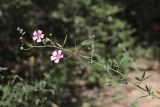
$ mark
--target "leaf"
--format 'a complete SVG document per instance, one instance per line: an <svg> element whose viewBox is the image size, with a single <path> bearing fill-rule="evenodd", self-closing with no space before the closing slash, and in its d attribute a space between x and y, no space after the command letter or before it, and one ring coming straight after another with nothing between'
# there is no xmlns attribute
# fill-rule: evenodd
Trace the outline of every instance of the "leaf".
<svg viewBox="0 0 160 107"><path fill-rule="evenodd" d="M151 95L145 95L140 97L138 98L142 98L150 96Z"/></svg>
<svg viewBox="0 0 160 107"><path fill-rule="evenodd" d="M145 80L151 77L151 76L154 74L150 75L143 79L144 80Z"/></svg>
<svg viewBox="0 0 160 107"><path fill-rule="evenodd" d="M32 47L32 44L28 43L25 44L29 47Z"/></svg>
<svg viewBox="0 0 160 107"><path fill-rule="evenodd" d="M151 93L151 88L150 88L146 85L145 84L146 89L149 94Z"/></svg>
<svg viewBox="0 0 160 107"><path fill-rule="evenodd" d="M0 71L4 71L8 69L7 67L0 67Z"/></svg>
<svg viewBox="0 0 160 107"><path fill-rule="evenodd" d="M46 43L52 40L50 40L50 39L46 37L45 42L46 40Z"/></svg>
<svg viewBox="0 0 160 107"><path fill-rule="evenodd" d="M46 44L46 39L43 39L42 41L45 46Z"/></svg>
<svg viewBox="0 0 160 107"><path fill-rule="evenodd" d="M140 81L142 80L138 77L135 77L136 80Z"/></svg>
<svg viewBox="0 0 160 107"><path fill-rule="evenodd" d="M61 47L63 46L58 43L56 43L57 46L61 48L63 48Z"/></svg>
<svg viewBox="0 0 160 107"><path fill-rule="evenodd" d="M26 32L23 32L22 35L25 35Z"/></svg>
<svg viewBox="0 0 160 107"><path fill-rule="evenodd" d="M160 93L159 91L156 91L159 95Z"/></svg>
<svg viewBox="0 0 160 107"><path fill-rule="evenodd" d="M149 89L147 85L145 86L147 90L148 92L149 90Z"/></svg>
<svg viewBox="0 0 160 107"><path fill-rule="evenodd" d="M91 0L80 0L83 4L87 5L87 6L91 4Z"/></svg>
<svg viewBox="0 0 160 107"><path fill-rule="evenodd" d="M144 71L142 76L141 79L142 81L144 79L145 75L145 71Z"/></svg>
<svg viewBox="0 0 160 107"><path fill-rule="evenodd" d="M88 45L88 41L86 40L82 42L82 45Z"/></svg>
<svg viewBox="0 0 160 107"><path fill-rule="evenodd" d="M90 40L86 40L82 42L83 47L84 46L88 45L92 45L93 41Z"/></svg>
<svg viewBox="0 0 160 107"><path fill-rule="evenodd" d="M63 45L64 46L66 42L68 36L66 35L64 40Z"/></svg>

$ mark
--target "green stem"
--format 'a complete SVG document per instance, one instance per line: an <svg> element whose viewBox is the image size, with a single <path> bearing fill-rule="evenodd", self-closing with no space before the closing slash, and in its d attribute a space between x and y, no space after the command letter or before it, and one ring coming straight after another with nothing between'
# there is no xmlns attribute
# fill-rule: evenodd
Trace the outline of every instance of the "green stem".
<svg viewBox="0 0 160 107"><path fill-rule="evenodd" d="M128 78L124 75L118 71L112 68L101 63L97 62L96 61L92 59L92 56L90 57L85 56L75 51L72 51L68 49L61 47L59 47L55 46L53 42L50 43L53 45L49 45L37 46L32 46L34 45L30 46L28 46L30 47L23 50L29 50L33 48L42 48L49 47L58 49L72 53L71 55L73 55L73 53L77 53L77 55L86 60L92 63L93 63L97 64L105 69L107 69L107 68L117 73L124 79L125 79L138 88L146 92L148 92L147 89L146 89L141 86L139 85L141 84L137 84L130 80L132 79ZM159 99L160 99L160 97L156 95L153 93L149 93L149 95L150 95Z"/></svg>
<svg viewBox="0 0 160 107"><path fill-rule="evenodd" d="M132 81L131 80L130 78L126 78L126 76L116 70L115 70L112 68L108 66L103 65L102 63L96 62L93 60L94 62L95 63L101 66L106 69L107 68L108 68L117 73L124 79L125 79L138 88L146 92L148 92L147 89L144 88L138 84L137 84ZM85 56L84 56L80 54L78 54L79 56L89 61L91 60ZM149 93L149 95L150 95L159 99L160 99L160 97L156 95L153 93Z"/></svg>
<svg viewBox="0 0 160 107"><path fill-rule="evenodd" d="M28 48L24 49L25 50L29 50L35 48L46 48L47 47L60 49L64 51L70 52L74 52L68 49L66 49L62 47L58 47L54 45L39 45L35 46L37 45L33 45Z"/></svg>

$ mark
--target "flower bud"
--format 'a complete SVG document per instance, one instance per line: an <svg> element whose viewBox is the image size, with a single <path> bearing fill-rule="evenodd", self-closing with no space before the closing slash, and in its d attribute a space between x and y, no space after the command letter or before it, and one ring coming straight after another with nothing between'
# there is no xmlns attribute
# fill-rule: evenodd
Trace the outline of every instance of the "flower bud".
<svg viewBox="0 0 160 107"><path fill-rule="evenodd" d="M20 37L20 40L23 40L23 37Z"/></svg>
<svg viewBox="0 0 160 107"><path fill-rule="evenodd" d="M20 49L21 50L23 50L25 48L21 46Z"/></svg>
<svg viewBox="0 0 160 107"><path fill-rule="evenodd" d="M50 33L49 36L52 36L52 33Z"/></svg>

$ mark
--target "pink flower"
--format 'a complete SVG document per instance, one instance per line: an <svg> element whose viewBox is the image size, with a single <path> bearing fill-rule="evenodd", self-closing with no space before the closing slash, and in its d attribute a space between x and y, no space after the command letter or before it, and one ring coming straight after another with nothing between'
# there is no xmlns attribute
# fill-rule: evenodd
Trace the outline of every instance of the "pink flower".
<svg viewBox="0 0 160 107"><path fill-rule="evenodd" d="M63 55L62 50L58 50L53 52L51 58L50 56L51 61L55 61L53 62L58 63L61 58L63 58Z"/></svg>
<svg viewBox="0 0 160 107"><path fill-rule="evenodd" d="M35 41L39 42L43 41L40 39L44 38L44 35L41 30L37 30L39 31L35 31L34 30L32 39Z"/></svg>

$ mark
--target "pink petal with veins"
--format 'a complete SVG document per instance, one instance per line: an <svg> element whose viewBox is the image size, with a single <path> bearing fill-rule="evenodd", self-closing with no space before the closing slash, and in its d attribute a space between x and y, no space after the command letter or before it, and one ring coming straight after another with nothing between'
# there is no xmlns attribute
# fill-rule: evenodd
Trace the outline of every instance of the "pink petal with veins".
<svg viewBox="0 0 160 107"><path fill-rule="evenodd" d="M59 61L59 59L54 60L55 63L58 63Z"/></svg>
<svg viewBox="0 0 160 107"><path fill-rule="evenodd" d="M52 61L56 59L56 57L52 56L50 57L51 61Z"/></svg>
<svg viewBox="0 0 160 107"><path fill-rule="evenodd" d="M63 58L63 54L59 57L62 58Z"/></svg>
<svg viewBox="0 0 160 107"><path fill-rule="evenodd" d="M39 38L38 37L37 42L41 42L41 39Z"/></svg>
<svg viewBox="0 0 160 107"><path fill-rule="evenodd" d="M33 33L34 36L37 36L37 32L35 30Z"/></svg>
<svg viewBox="0 0 160 107"><path fill-rule="evenodd" d="M41 33L40 38L44 38L44 34L42 34Z"/></svg>
<svg viewBox="0 0 160 107"><path fill-rule="evenodd" d="M57 54L57 51L55 51L51 54L54 56L58 55Z"/></svg>
<svg viewBox="0 0 160 107"><path fill-rule="evenodd" d="M37 36L34 36L32 38L35 42L37 38Z"/></svg>
<svg viewBox="0 0 160 107"><path fill-rule="evenodd" d="M38 30L38 34L42 34L42 30Z"/></svg>

